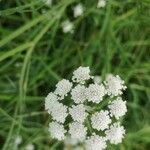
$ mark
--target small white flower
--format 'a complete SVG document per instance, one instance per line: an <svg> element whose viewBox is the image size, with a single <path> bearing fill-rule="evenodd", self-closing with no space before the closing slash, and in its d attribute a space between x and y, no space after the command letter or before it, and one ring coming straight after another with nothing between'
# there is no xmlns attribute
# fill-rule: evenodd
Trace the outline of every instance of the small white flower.
<svg viewBox="0 0 150 150"><path fill-rule="evenodd" d="M103 79L99 76L94 76L93 81L94 79L94 83L99 84L101 84L102 80Z"/></svg>
<svg viewBox="0 0 150 150"><path fill-rule="evenodd" d="M90 76L90 71L89 67L84 67L80 66L80 67L76 69L73 73L73 77L72 78L73 82L75 82L79 83L84 84L86 80L88 80L93 77Z"/></svg>
<svg viewBox="0 0 150 150"><path fill-rule="evenodd" d="M90 84L88 88L86 90L86 96L88 100L88 101L92 101L94 103L98 103L102 101L103 100L103 96L104 96L106 92L105 93L105 89L102 83L101 85L95 84Z"/></svg>
<svg viewBox="0 0 150 150"><path fill-rule="evenodd" d="M22 136L18 136L16 137L14 142L16 146L20 145L22 142Z"/></svg>
<svg viewBox="0 0 150 150"><path fill-rule="evenodd" d="M25 148L25 150L34 150L34 145L32 144L28 144Z"/></svg>
<svg viewBox="0 0 150 150"><path fill-rule="evenodd" d="M56 86L55 94L59 95L61 100L62 99L64 98L65 95L66 97L69 91L70 91L72 87L72 84L69 80L63 79L57 83Z"/></svg>
<svg viewBox="0 0 150 150"><path fill-rule="evenodd" d="M75 105L71 106L73 107L69 109L69 112L73 119L75 121L83 123L86 117L87 117L87 113L85 112L85 108L83 104L80 104L76 106Z"/></svg>
<svg viewBox="0 0 150 150"><path fill-rule="evenodd" d="M64 123L67 116L68 115L67 110L67 106L63 105L62 103L56 102L54 107L52 108L51 113L52 118L58 122L63 123Z"/></svg>
<svg viewBox="0 0 150 150"><path fill-rule="evenodd" d="M78 85L72 89L71 94L71 98L73 99L75 103L79 104L80 103L84 103L85 99L86 101L86 97L85 93L86 89L85 86L82 85Z"/></svg>
<svg viewBox="0 0 150 150"><path fill-rule="evenodd" d="M86 150L103 150L107 147L106 143L106 139L103 137L101 137L97 135L93 135L88 139L87 139L85 144Z"/></svg>
<svg viewBox="0 0 150 150"><path fill-rule="evenodd" d="M73 33L74 31L74 27L73 23L68 20L67 20L63 22L62 25L62 29L64 33L70 33L68 32Z"/></svg>
<svg viewBox="0 0 150 150"><path fill-rule="evenodd" d="M74 14L74 16L75 18L82 15L84 11L83 6L81 3L77 5L73 8Z"/></svg>
<svg viewBox="0 0 150 150"><path fill-rule="evenodd" d="M106 0L99 0L97 6L97 8L102 8L106 6Z"/></svg>
<svg viewBox="0 0 150 150"><path fill-rule="evenodd" d="M115 123L109 127L111 128L105 131L106 137L110 142L110 143L115 144L121 143L125 133L124 127L119 125L121 124L119 123Z"/></svg>
<svg viewBox="0 0 150 150"><path fill-rule="evenodd" d="M108 95L114 97L112 96L117 96L122 94L122 90L125 90L126 88L126 86L124 86L124 82L118 75L114 76L112 74L108 74L110 75L107 75L105 83L106 87L106 88Z"/></svg>
<svg viewBox="0 0 150 150"><path fill-rule="evenodd" d="M87 132L87 128L85 127L84 126L84 125L78 122L73 122L69 124L69 132L71 136L72 139L76 139L80 142L84 141L86 137Z"/></svg>
<svg viewBox="0 0 150 150"><path fill-rule="evenodd" d="M118 119L123 116L124 116L127 111L126 102L127 101L123 101L121 97L118 97L117 99L113 101L109 106L108 104L108 107L110 110L111 115L114 116L115 116L116 119Z"/></svg>
<svg viewBox="0 0 150 150"><path fill-rule="evenodd" d="M53 5L52 4L52 0L44 0L46 5L49 6Z"/></svg>
<svg viewBox="0 0 150 150"><path fill-rule="evenodd" d="M45 99L45 110L47 110L49 114L50 114L53 107L55 107L55 103L56 103L58 99L56 95L54 93L50 92Z"/></svg>
<svg viewBox="0 0 150 150"><path fill-rule="evenodd" d="M49 131L53 139L54 138L60 140L64 140L65 139L65 135L66 131L63 126L63 125L60 124L56 122L53 122L49 123Z"/></svg>
<svg viewBox="0 0 150 150"><path fill-rule="evenodd" d="M111 123L111 120L109 116L109 112L107 111L102 110L99 112L97 112L92 115L91 119L91 123L93 128L99 130L97 131L102 130L102 131L108 128L110 123Z"/></svg>

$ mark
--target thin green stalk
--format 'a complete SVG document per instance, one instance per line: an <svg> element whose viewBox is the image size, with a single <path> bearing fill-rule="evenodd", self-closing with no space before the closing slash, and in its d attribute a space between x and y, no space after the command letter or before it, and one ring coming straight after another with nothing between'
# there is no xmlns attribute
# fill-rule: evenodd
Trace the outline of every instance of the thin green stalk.
<svg viewBox="0 0 150 150"><path fill-rule="evenodd" d="M9 50L6 52L0 55L0 62L18 53L18 52L22 52L22 51L26 50L34 44L32 42L28 42L28 43L23 44L11 50Z"/></svg>

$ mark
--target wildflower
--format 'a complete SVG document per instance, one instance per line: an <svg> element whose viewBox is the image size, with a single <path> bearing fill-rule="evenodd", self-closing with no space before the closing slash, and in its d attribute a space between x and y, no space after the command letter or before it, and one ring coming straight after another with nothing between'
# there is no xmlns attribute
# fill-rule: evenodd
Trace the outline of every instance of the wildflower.
<svg viewBox="0 0 150 150"><path fill-rule="evenodd" d="M106 0L99 0L97 6L97 8L102 8L106 6Z"/></svg>
<svg viewBox="0 0 150 150"><path fill-rule="evenodd" d="M97 112L92 115L91 119L91 123L93 128L99 130L97 131L102 130L102 131L108 128L110 123L111 123L111 120L109 116L109 112L107 111L100 110L102 111L98 112Z"/></svg>
<svg viewBox="0 0 150 150"><path fill-rule="evenodd" d="M80 142L84 141L86 137L87 132L87 128L85 127L84 126L84 125L78 122L74 122L70 124L69 125L69 132L71 136L71 138L76 139Z"/></svg>
<svg viewBox="0 0 150 150"><path fill-rule="evenodd" d="M112 96L117 96L122 94L122 90L125 90L126 88L126 86L124 86L124 81L117 75L118 76L114 76L110 74L106 77L106 79L105 83L108 94L108 95L114 97Z"/></svg>
<svg viewBox="0 0 150 150"><path fill-rule="evenodd" d="M104 150L106 147L106 139L105 138L98 135L92 135L91 137L86 140L86 145L85 143L86 150Z"/></svg>
<svg viewBox="0 0 150 150"><path fill-rule="evenodd" d="M73 72L72 83L68 80L64 79L57 83L56 88L54 92L50 92L45 99L45 110L52 116L52 121L49 125L49 130L51 137L56 139L60 141L60 140L64 140L65 144L73 145L74 146L78 145L78 143L85 144L86 150L101 150L105 149L107 145L106 142L109 139L110 143L117 144L121 142L124 136L125 132L124 127L119 124L120 123L115 121L127 113L126 102L127 101L123 101L121 97L119 97L114 100L113 96L121 96L122 92L126 87L124 85L124 81L118 76L108 75L106 79L105 84L102 84L102 81L96 80L90 75L90 71L89 67L83 67L79 67ZM110 103L106 100L105 102L105 96L107 93L107 99L113 102ZM91 134L89 138L86 133ZM104 135L104 137L101 137L100 134ZM90 79L90 82L85 82ZM102 106L100 101L103 101ZM112 118L113 115L116 119ZM88 121L85 122L87 119L88 116ZM92 104L89 102L93 102ZM97 134L96 136L95 131Z"/></svg>
<svg viewBox="0 0 150 150"><path fill-rule="evenodd" d="M62 99L64 98L65 95L66 97L69 91L70 91L72 87L72 84L69 80L63 79L57 83L56 86L55 94L59 95L61 100Z"/></svg>
<svg viewBox="0 0 150 150"><path fill-rule="evenodd" d="M34 145L30 143L30 144L27 145L25 149L26 150L34 150Z"/></svg>
<svg viewBox="0 0 150 150"><path fill-rule="evenodd" d="M20 145L22 142L22 136L18 136L16 137L14 142L16 146Z"/></svg>
<svg viewBox="0 0 150 150"><path fill-rule="evenodd" d="M62 103L56 102L54 107L52 108L51 112L52 118L58 122L63 123L64 123L67 116L68 115L67 110L67 106L63 105Z"/></svg>
<svg viewBox="0 0 150 150"><path fill-rule="evenodd" d="M81 85L77 85L76 87L72 89L71 93L71 97L74 101L75 103L80 104L78 103L82 103L86 100L86 96L85 93L86 89L85 86Z"/></svg>
<svg viewBox="0 0 150 150"><path fill-rule="evenodd" d="M99 76L94 76L93 80L95 84L100 84L102 81L101 77Z"/></svg>
<svg viewBox="0 0 150 150"><path fill-rule="evenodd" d="M73 72L73 77L72 78L73 82L75 82L79 83L84 84L86 80L88 80L93 77L90 76L90 71L89 67L81 67L81 66Z"/></svg>
<svg viewBox="0 0 150 150"><path fill-rule="evenodd" d="M49 114L50 114L53 107L55 107L55 103L57 102L58 98L54 93L50 92L45 99L45 110L47 110Z"/></svg>
<svg viewBox="0 0 150 150"><path fill-rule="evenodd" d="M87 113L85 112L85 108L83 104L80 104L76 106L75 105L71 106L73 107L69 109L69 112L72 117L74 121L81 122L81 123L84 122L85 118L87 117Z"/></svg>
<svg viewBox="0 0 150 150"><path fill-rule="evenodd" d="M62 29L64 33L70 33L68 32L73 33L74 31L74 27L73 23L68 20L67 20L63 22L62 25Z"/></svg>
<svg viewBox="0 0 150 150"><path fill-rule="evenodd" d="M103 100L103 96L104 96L106 92L105 93L105 89L102 83L101 85L95 84L90 84L88 88L86 90L86 96L88 100L88 101L92 101L94 103L98 103L102 101Z"/></svg>
<svg viewBox="0 0 150 150"><path fill-rule="evenodd" d="M124 116L127 111L126 102L127 101L123 101L121 97L118 97L117 99L113 101L109 106L108 104L108 107L110 110L112 116L115 116L116 119L118 119L123 116Z"/></svg>
<svg viewBox="0 0 150 150"><path fill-rule="evenodd" d="M64 140L65 139L65 135L66 131L63 126L63 125L60 124L56 122L51 122L49 125L49 131L53 139L54 138L58 140Z"/></svg>
<svg viewBox="0 0 150 150"><path fill-rule="evenodd" d="M115 123L109 127L111 128L105 131L106 137L110 142L110 143L115 144L121 143L125 133L124 127L119 125L121 124L119 123Z"/></svg>
<svg viewBox="0 0 150 150"><path fill-rule="evenodd" d="M77 5L73 8L74 14L74 16L75 18L82 15L84 10L83 11L83 7L81 3Z"/></svg>

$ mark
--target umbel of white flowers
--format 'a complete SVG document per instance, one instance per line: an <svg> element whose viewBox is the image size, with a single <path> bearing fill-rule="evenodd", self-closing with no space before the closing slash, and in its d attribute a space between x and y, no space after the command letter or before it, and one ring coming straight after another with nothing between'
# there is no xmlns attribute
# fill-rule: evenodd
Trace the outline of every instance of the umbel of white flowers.
<svg viewBox="0 0 150 150"><path fill-rule="evenodd" d="M91 76L89 67L80 67L73 72L72 81L66 80L68 79L63 79L57 83L55 91L49 93L45 99L45 109L49 114L52 118L52 120L49 124L49 130L51 137L60 141L63 141L68 144L76 145L79 143L83 143L83 144L87 150L102 150L106 148L108 143L115 144L121 143L125 133L125 129L120 122L120 118L124 116L127 111L126 102L122 100L121 95L122 95L122 91L126 89L124 82L118 75L116 76L109 74L103 82L96 82L94 76Z"/></svg>

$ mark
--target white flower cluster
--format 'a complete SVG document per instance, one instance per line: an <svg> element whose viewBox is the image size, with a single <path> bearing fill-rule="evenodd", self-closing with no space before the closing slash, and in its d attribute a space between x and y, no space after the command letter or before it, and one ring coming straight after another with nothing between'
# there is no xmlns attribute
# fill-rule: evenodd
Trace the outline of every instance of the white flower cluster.
<svg viewBox="0 0 150 150"><path fill-rule="evenodd" d="M74 16L75 18L82 15L84 11L83 5L80 3L73 8Z"/></svg>
<svg viewBox="0 0 150 150"><path fill-rule="evenodd" d="M62 29L64 33L69 33L67 32L73 33L74 31L74 26L72 22L68 20L65 20L62 24Z"/></svg>
<svg viewBox="0 0 150 150"><path fill-rule="evenodd" d="M113 96L117 96L122 94L122 90L125 90L126 88L126 86L124 86L124 81L122 80L121 79L118 75L114 76L112 74L108 74L106 78L105 85L106 83L106 87L108 94L109 95L113 97Z"/></svg>
<svg viewBox="0 0 150 150"><path fill-rule="evenodd" d="M86 96L87 100L95 103L100 103L103 99L104 95L105 97L106 91L103 84L100 85L96 84L90 84L88 88L86 90Z"/></svg>
<svg viewBox="0 0 150 150"><path fill-rule="evenodd" d="M99 0L97 6L97 8L102 8L106 6L106 0Z"/></svg>
<svg viewBox="0 0 150 150"><path fill-rule="evenodd" d="M127 113L126 101L123 101L121 97L122 92L126 87L123 80L118 76L108 75L103 83L101 79L101 81L95 82L95 77L91 76L89 67L81 67L81 66L75 70L72 77L72 82L68 80L63 79L56 84L56 88L54 92L50 92L45 99L45 110L50 114L52 118L52 122L49 123L49 131L52 138L59 140L63 140L67 143L74 145L80 143L84 143L87 150L102 150L106 148L108 140L112 144L116 144L121 143L125 133L124 127L120 125L119 119Z"/></svg>
<svg viewBox="0 0 150 150"><path fill-rule="evenodd" d="M102 131L108 128L110 123L111 123L111 120L109 116L109 112L106 110L107 111L102 110L99 112L97 112L92 115L91 119L91 123L93 128L98 130L99 132L101 130Z"/></svg>

